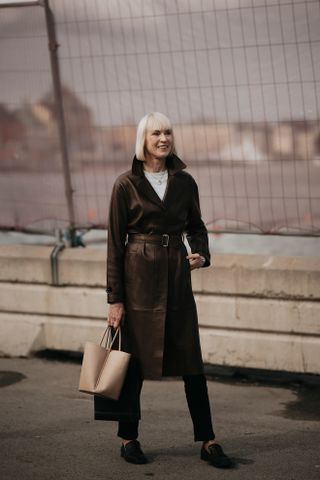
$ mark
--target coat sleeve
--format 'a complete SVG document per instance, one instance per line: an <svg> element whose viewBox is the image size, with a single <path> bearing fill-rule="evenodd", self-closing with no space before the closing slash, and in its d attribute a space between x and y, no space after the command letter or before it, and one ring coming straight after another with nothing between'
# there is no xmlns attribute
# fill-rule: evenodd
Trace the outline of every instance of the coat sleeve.
<svg viewBox="0 0 320 480"><path fill-rule="evenodd" d="M113 188L110 202L109 211L107 251L107 285L108 303L113 303L124 302L124 259L128 219L128 211L124 187L119 183L117 181Z"/></svg>
<svg viewBox="0 0 320 480"><path fill-rule="evenodd" d="M192 177L191 190L191 203L189 211L188 220L186 227L187 240L190 246L192 253L198 253L205 258L204 268L210 266L210 252L208 244L208 235L206 227L202 219L201 214L199 196L198 188L196 183Z"/></svg>

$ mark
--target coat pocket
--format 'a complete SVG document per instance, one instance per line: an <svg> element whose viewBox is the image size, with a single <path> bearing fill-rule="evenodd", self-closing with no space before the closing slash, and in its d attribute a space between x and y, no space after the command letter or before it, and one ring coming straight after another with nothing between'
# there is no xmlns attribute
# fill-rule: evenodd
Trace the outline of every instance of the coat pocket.
<svg viewBox="0 0 320 480"><path fill-rule="evenodd" d="M137 244L132 244L135 248L131 247L126 251L124 276L126 293L126 306L130 309L141 309L143 310L152 308L154 304L155 286L155 276L154 245L141 243Z"/></svg>

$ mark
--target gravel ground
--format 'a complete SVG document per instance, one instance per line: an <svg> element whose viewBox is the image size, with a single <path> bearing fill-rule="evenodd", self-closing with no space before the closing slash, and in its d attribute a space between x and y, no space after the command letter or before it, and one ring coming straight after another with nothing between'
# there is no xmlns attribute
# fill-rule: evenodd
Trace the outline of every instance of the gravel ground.
<svg viewBox="0 0 320 480"><path fill-rule="evenodd" d="M94 480L99 479L126 480L140 480L146 477L183 480L193 479L282 480L318 480L320 473L320 459L319 450L320 436L319 423L320 417L319 386L279 385L236 382L232 379L221 381L208 381L208 387L214 413L216 437L236 463L236 469L229 471L219 470L199 460L199 444L193 443L192 426L187 411L182 382L177 379L158 382L146 381L143 388L142 401L143 418L141 423L140 440L150 463L143 466L136 466L126 463L119 455L119 440L116 436L116 424L94 421L92 398L77 391L80 363L35 358L25 359L12 359L2 358L1 363L1 476L2 480Z"/></svg>

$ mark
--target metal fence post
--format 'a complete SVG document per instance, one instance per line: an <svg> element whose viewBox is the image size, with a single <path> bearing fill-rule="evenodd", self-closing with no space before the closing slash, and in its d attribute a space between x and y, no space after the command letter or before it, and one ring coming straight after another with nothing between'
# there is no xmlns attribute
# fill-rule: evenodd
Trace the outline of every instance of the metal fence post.
<svg viewBox="0 0 320 480"><path fill-rule="evenodd" d="M58 126L61 154L63 166L64 181L65 193L67 204L69 224L68 231L69 229L70 246L76 246L77 244L75 228L75 217L73 199L73 191L71 181L70 167L65 120L64 114L59 64L58 60L57 51L59 45L57 41L54 16L49 4L49 0L44 0L43 4L45 11L46 26L47 30L51 69L53 82L54 98L54 103L56 111L56 115Z"/></svg>

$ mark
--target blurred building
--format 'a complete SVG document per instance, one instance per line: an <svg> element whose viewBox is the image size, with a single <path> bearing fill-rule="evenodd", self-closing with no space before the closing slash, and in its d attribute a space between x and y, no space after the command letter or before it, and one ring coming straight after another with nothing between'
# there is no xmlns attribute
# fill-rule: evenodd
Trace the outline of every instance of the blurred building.
<svg viewBox="0 0 320 480"><path fill-rule="evenodd" d="M277 122L207 123L200 119L199 123L176 125L174 130L178 153L189 163L223 162L302 161L318 159L320 155L320 122L308 120L292 120ZM5 105L0 105L0 170L10 170L54 171L61 169L61 158L59 142L57 118L53 94L51 90L37 102L33 104L23 104L18 110L10 111ZM62 95L71 167L75 169L96 164L119 162L128 163L133 155L134 149L136 129L135 125L111 126L106 127L96 126L90 109L70 88L63 86Z"/></svg>
<svg viewBox="0 0 320 480"><path fill-rule="evenodd" d="M51 91L34 104L24 104L18 109L11 112L4 106L0 104L0 169L35 171L53 171L61 169L61 158L56 110L52 91ZM62 97L65 115L68 144L68 150L70 155L71 163L76 165L93 158L96 143L95 138L95 129L90 109L68 88L64 86L62 90Z"/></svg>

